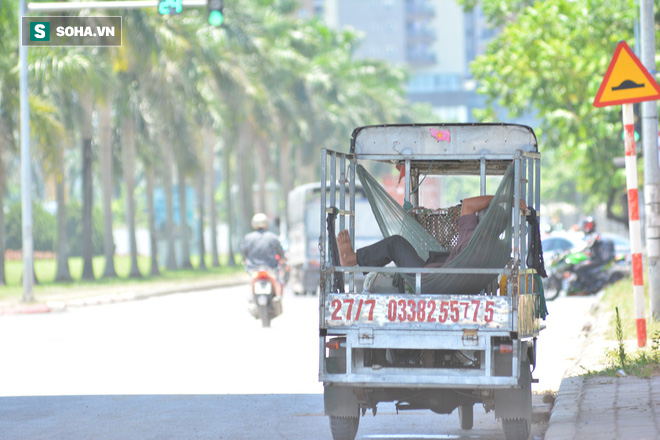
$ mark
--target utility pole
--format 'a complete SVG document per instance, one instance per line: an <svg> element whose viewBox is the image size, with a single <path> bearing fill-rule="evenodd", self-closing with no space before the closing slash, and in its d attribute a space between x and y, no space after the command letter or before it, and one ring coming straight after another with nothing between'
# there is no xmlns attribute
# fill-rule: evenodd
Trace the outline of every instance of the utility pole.
<svg viewBox="0 0 660 440"><path fill-rule="evenodd" d="M31 184L31 168L29 110L29 106L27 86L27 48L21 44L21 32L19 32L19 54L20 104L20 124L21 170L22 229L23 288L23 302L30 302L34 300L33 287L33 230ZM25 0L20 0L19 9L19 26L23 26L21 18L26 12L26 5Z"/></svg>
<svg viewBox="0 0 660 440"><path fill-rule="evenodd" d="M660 321L660 170L658 154L658 103L654 101L646 101L641 104L642 120L642 135L644 158L644 184L646 245L648 272L648 282L650 301L650 315L653 320ZM641 55L640 60L652 76L656 74L655 51L654 9L653 0L640 0Z"/></svg>

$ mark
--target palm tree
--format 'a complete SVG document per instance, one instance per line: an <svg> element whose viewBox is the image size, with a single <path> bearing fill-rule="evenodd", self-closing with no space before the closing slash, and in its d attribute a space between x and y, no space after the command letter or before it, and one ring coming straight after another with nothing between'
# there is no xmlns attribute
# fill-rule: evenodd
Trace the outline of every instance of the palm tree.
<svg viewBox="0 0 660 440"><path fill-rule="evenodd" d="M164 158L162 180L162 184L164 189L166 212L165 231L167 243L167 253L166 268L169 270L176 270L177 266L174 242L174 223L173 218L174 214L173 205L173 183L172 174L174 158L173 148L169 140L163 140Z"/></svg>
<svg viewBox="0 0 660 440"><path fill-rule="evenodd" d="M224 161L225 187L225 193L228 233L227 240L228 248L227 265L234 268L237 264L235 260L235 253L233 243L233 237L236 236L234 226L234 216L232 215L234 205L231 190L231 186L233 182L231 171L231 156L229 148L225 145L223 152Z"/></svg>
<svg viewBox="0 0 660 440"><path fill-rule="evenodd" d="M93 171L92 132L92 115L94 106L93 95L88 91L84 91L78 95L81 103L81 119L80 123L81 141L82 175L82 193L83 197L82 210L82 225L81 238L83 265L82 279L92 280L95 279L93 268L92 214L93 200L93 186L92 175Z"/></svg>
<svg viewBox="0 0 660 440"><path fill-rule="evenodd" d="M126 219L129 236L129 246L131 258L131 265L129 277L138 278L142 276L138 266L137 253L136 224L136 207L134 194L135 190L135 166L136 156L135 133L135 121L130 111L124 113L121 129L121 144L123 156L123 172L125 187L126 211Z"/></svg>
<svg viewBox="0 0 660 440"><path fill-rule="evenodd" d="M158 263L157 234L155 223L154 202L154 166L146 167L146 183L147 181L146 190L147 202L148 218L150 238L150 252L151 256L150 261L150 275L155 276L160 274Z"/></svg>
<svg viewBox="0 0 660 440"><path fill-rule="evenodd" d="M105 267L103 277L110 278L117 276L114 264L114 252L115 248L113 234L112 207L111 208L112 196L113 159L112 136L111 111L110 103L107 99L99 105L99 132L100 164L103 194L104 242Z"/></svg>
<svg viewBox="0 0 660 440"><path fill-rule="evenodd" d="M6 177L5 162L10 151L15 150L16 142L13 129L17 124L18 104L18 77L15 67L19 64L15 45L18 35L18 18L15 14L18 9L17 1L12 0L8 6L0 9L0 208L4 208L4 198L6 194ZM5 222L4 209L0 209L0 284L5 285Z"/></svg>
<svg viewBox="0 0 660 440"><path fill-rule="evenodd" d="M199 270L206 270L205 254L204 231L204 206L205 202L204 198L205 190L205 182L204 173L200 172L197 179L198 194L197 201L199 218L198 216L198 234L200 261L198 267Z"/></svg>
<svg viewBox="0 0 660 440"><path fill-rule="evenodd" d="M155 216L153 199L154 181L154 167L159 166L153 159L162 155L162 151L155 154L152 150L161 147L165 152L165 164L159 167L164 171L161 175L166 197L167 215L165 236L167 240L167 269L176 268L173 237L172 165L173 161L172 141L177 139L168 128L171 118L164 118L163 114L169 110L175 111L167 91L170 87L168 81L167 56L171 54L176 44L176 37L164 23L161 17L135 10L124 14L126 26L132 30L131 36L117 52L115 69L119 71L124 104L121 110L124 115L134 121L141 121L137 131L133 121L130 130L126 130L122 138L127 147L131 148L135 145L135 136L139 135L146 141L142 144L147 148L137 153L143 160L147 181L148 214L151 237L152 259L151 270L152 274L158 271L156 244ZM133 188L126 188L127 206L134 206L127 210L130 237L132 244L135 236L134 203ZM126 178L135 172L129 163L129 169L123 169L127 186L132 185L134 177ZM137 253L131 245L132 261L137 261ZM131 273L137 274L137 262Z"/></svg>
<svg viewBox="0 0 660 440"><path fill-rule="evenodd" d="M90 52L79 49L46 48L33 48L30 52L30 63L29 70L31 88L37 93L32 97L45 96L57 104L57 113L61 122L59 133L37 137L44 140L39 143L47 149L43 154L53 159L42 161L46 168L46 172L56 177L58 205L58 246L57 253L58 263L57 280L70 280L68 265L68 241L66 235L66 208L64 194L67 174L63 167L67 141L75 139L76 120L83 122L82 138L84 210L82 243L86 262L82 273L85 278L94 278L91 262L93 252L91 236L92 161L91 142L91 108L93 104L93 91L101 89L103 84L108 84L108 78L105 70L96 65ZM34 130L48 126L42 121L33 124ZM65 136L60 130L63 125L68 132ZM54 169L47 168L48 164L54 164L58 167Z"/></svg>
<svg viewBox="0 0 660 440"><path fill-rule="evenodd" d="M187 217L186 182L184 169L181 162L177 161L178 181L179 220L179 234L181 245L181 262L179 267L182 269L188 269L192 268L192 264L190 260L189 229L187 221Z"/></svg>
<svg viewBox="0 0 660 440"><path fill-rule="evenodd" d="M215 137L212 129L207 127L203 132L203 141L205 145L205 151L201 154L204 154L206 159L206 176L208 183L208 198L209 220L211 244L211 250L212 264L215 268L220 266L217 243L217 217L215 199L215 170L214 165L215 153L214 149L215 143Z"/></svg>

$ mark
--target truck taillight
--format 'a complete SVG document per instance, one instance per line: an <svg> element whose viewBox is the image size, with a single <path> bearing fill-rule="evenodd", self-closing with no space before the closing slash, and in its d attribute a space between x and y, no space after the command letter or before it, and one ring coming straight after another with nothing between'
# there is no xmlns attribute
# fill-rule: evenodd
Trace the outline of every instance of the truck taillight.
<svg viewBox="0 0 660 440"><path fill-rule="evenodd" d="M502 354L507 353L511 353L513 352L513 348L512 344L500 344L499 346L495 346L493 347L495 351L497 351Z"/></svg>
<svg viewBox="0 0 660 440"><path fill-rule="evenodd" d="M340 347L340 339L338 338L334 338L336 339L332 339L325 344L326 348L333 350L338 350Z"/></svg>

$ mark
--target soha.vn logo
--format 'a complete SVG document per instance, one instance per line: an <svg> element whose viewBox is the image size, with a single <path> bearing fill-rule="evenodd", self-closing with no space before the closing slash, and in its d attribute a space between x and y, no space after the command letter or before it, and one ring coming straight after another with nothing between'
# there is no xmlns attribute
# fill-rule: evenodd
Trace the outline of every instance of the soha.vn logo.
<svg viewBox="0 0 660 440"><path fill-rule="evenodd" d="M30 41L50 41L50 22L30 22L30 33L29 37Z"/></svg>

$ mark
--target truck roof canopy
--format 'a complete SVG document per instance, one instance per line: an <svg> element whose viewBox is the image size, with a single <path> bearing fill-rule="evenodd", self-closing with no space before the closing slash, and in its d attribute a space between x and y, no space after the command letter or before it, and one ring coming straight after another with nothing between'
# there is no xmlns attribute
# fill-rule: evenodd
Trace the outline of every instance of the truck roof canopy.
<svg viewBox="0 0 660 440"><path fill-rule="evenodd" d="M537 153L538 149L537 140L533 129L525 125L497 123L489 124L418 124L378 125L358 127L352 135L350 152L359 158L397 163L410 159L419 168L433 168L443 174L458 173L479 174L481 158L486 159L489 174L503 174L515 154L519 151Z"/></svg>

